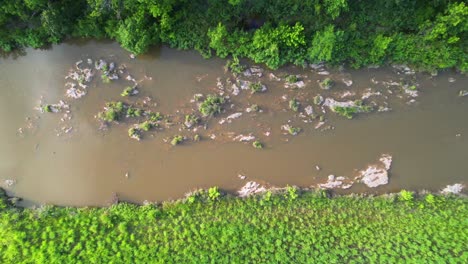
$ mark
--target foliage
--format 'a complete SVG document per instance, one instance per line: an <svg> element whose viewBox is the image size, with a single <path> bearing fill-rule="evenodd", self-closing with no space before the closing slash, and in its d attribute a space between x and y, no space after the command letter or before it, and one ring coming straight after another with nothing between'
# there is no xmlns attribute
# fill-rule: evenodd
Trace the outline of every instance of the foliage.
<svg viewBox="0 0 468 264"><path fill-rule="evenodd" d="M136 90L132 87L128 86L122 91L121 96L123 97L130 96L134 94L134 90Z"/></svg>
<svg viewBox="0 0 468 264"><path fill-rule="evenodd" d="M249 87L252 93L253 95L253 93L257 93L262 92L263 86L261 82L251 82L250 84L249 82Z"/></svg>
<svg viewBox="0 0 468 264"><path fill-rule="evenodd" d="M131 127L130 129L129 127L128 133L129 137L139 140L141 139L141 132L139 128L135 127Z"/></svg>
<svg viewBox="0 0 468 264"><path fill-rule="evenodd" d="M230 71L235 74L239 74L243 72L246 68L244 65L241 65L239 60L237 56L234 56L231 60L227 60L225 67L225 69Z"/></svg>
<svg viewBox="0 0 468 264"><path fill-rule="evenodd" d="M145 53L151 46L163 43L176 48L197 50L207 58L214 52L221 57L232 56L235 67L239 57L245 57L273 68L289 63L303 66L305 62L325 61L334 64L346 63L354 67L360 67L371 64L395 63L408 63L420 68L430 70L440 68L456 67L464 71L468 70L466 50L468 7L464 1L436 0L432 1L370 0L357 1L339 0L314 0L306 1L284 0L260 0L256 1L234 0L205 1L169 0L130 0L126 1L110 0L71 0L55 1L33 0L24 1L4 0L0 8L0 49L6 52L27 47L40 48L52 43L58 43L70 37L97 38L109 38L117 40L123 47L136 54ZM240 73L244 69L233 67L232 72ZM104 83L110 81L107 76L102 75Z"/></svg>
<svg viewBox="0 0 468 264"><path fill-rule="evenodd" d="M333 85L333 81L329 78L325 78L324 80L320 82L320 86L321 88L326 90L330 89Z"/></svg>
<svg viewBox="0 0 468 264"><path fill-rule="evenodd" d="M44 112L48 113L52 112L52 106L50 104L46 104L42 106L42 112Z"/></svg>
<svg viewBox="0 0 468 264"><path fill-rule="evenodd" d="M369 105L364 105L362 101L361 100L357 100L354 102L354 106L349 106L345 107L341 106L336 106L332 108L333 112L334 112L341 116L351 119L358 113L367 113L372 111L373 107Z"/></svg>
<svg viewBox="0 0 468 264"><path fill-rule="evenodd" d="M107 102L103 112L98 113L98 118L104 121L109 122L116 121L120 119L126 107L122 102Z"/></svg>
<svg viewBox="0 0 468 264"><path fill-rule="evenodd" d="M285 79L287 83L292 84L297 82L298 81L298 77L295 75L288 75Z"/></svg>
<svg viewBox="0 0 468 264"><path fill-rule="evenodd" d="M252 146L257 149L261 149L263 148L263 144L259 141L257 140L253 142L252 145Z"/></svg>
<svg viewBox="0 0 468 264"><path fill-rule="evenodd" d="M297 112L298 112L300 104L297 99L294 98L290 100L289 103L289 107L292 111Z"/></svg>
<svg viewBox="0 0 468 264"><path fill-rule="evenodd" d="M140 129L144 131L148 131L152 129L154 126L154 124L150 121L144 121L144 122L139 124L138 127Z"/></svg>
<svg viewBox="0 0 468 264"><path fill-rule="evenodd" d="M199 109L203 116L213 116L222 112L222 105L224 104L225 100L223 97L215 95L208 95L206 99L200 104Z"/></svg>
<svg viewBox="0 0 468 264"><path fill-rule="evenodd" d="M405 190L401 190L400 193L399 199L402 201L408 202L412 202L414 199L413 192Z"/></svg>
<svg viewBox="0 0 468 264"><path fill-rule="evenodd" d="M219 192L219 188L217 187L212 187L208 189L208 196L210 200L214 201L218 199L220 197L221 193Z"/></svg>
<svg viewBox="0 0 468 264"><path fill-rule="evenodd" d="M186 126L190 127L199 123L200 120L198 116L191 114L189 114L185 116L185 122Z"/></svg>
<svg viewBox="0 0 468 264"><path fill-rule="evenodd" d="M463 198L435 196L440 203L430 204L424 199L414 199L413 204L384 197L338 196L330 198L318 192L305 192L296 197L288 193L279 195L268 192L261 196L243 199L220 195L218 187L210 191L190 196L186 202L180 201L140 206L122 203L105 208L80 208L48 206L35 209L14 208L0 191L0 263L255 263L311 263L365 263L405 263L410 262L433 263L466 263L468 259L466 252L466 239L468 235L467 209L468 200Z"/></svg>
<svg viewBox="0 0 468 264"><path fill-rule="evenodd" d="M138 117L142 116L143 112L143 110L141 110L141 109L129 106L127 109L126 114L127 117Z"/></svg>
<svg viewBox="0 0 468 264"><path fill-rule="evenodd" d="M175 146L180 144L184 141L184 137L180 135L177 135L173 137L171 141L171 145Z"/></svg>
<svg viewBox="0 0 468 264"><path fill-rule="evenodd" d="M155 112L157 113L152 112L148 112L150 113L147 113L149 120L149 121L153 122L157 122L163 119L163 117L160 112Z"/></svg>
<svg viewBox="0 0 468 264"><path fill-rule="evenodd" d="M297 127L290 126L288 129L288 132L289 134L294 136L301 132L302 130L301 128Z"/></svg>

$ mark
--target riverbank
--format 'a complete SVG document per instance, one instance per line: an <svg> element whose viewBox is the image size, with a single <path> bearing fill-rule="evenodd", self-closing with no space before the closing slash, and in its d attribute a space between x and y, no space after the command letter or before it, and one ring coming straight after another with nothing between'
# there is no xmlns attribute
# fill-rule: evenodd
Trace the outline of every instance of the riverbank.
<svg viewBox="0 0 468 264"><path fill-rule="evenodd" d="M426 262L464 263L468 261L467 249L468 225L468 200L462 197L427 194L415 196L410 192L375 197L353 196L330 197L326 192L300 192L293 188L274 194L270 192L244 199L221 195L216 187L206 191L195 193L185 199L156 205L139 206L123 203L104 208L43 207L36 209L25 209L13 207L3 195L0 202L0 263L36 263L44 261L51 263L243 263L251 262L262 263L320 263L349 262L367 263Z"/></svg>
<svg viewBox="0 0 468 264"><path fill-rule="evenodd" d="M220 57L233 56L245 57L274 69L291 62L297 65L324 61L339 65L344 63L355 68L370 65L392 63L404 63L430 71L455 67L463 72L467 70L466 51L467 21L468 6L462 1L421 1L417 2L393 1L311 1L301 2L289 0L271 1L222 0L218 1L165 1L161 3L146 0L117 4L112 1L91 1L79 0L70 2L38 3L21 2L8 5L0 11L0 50L8 52L15 49L19 54L24 47L42 48L59 43L71 37L91 38L116 40L126 49L136 54L144 54L151 47L162 43L178 49L195 49L205 57L216 55Z"/></svg>

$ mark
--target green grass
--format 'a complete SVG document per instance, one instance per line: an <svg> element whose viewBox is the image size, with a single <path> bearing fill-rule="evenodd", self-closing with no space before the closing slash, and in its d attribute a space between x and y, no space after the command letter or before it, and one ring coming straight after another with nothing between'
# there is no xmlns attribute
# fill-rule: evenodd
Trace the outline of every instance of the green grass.
<svg viewBox="0 0 468 264"><path fill-rule="evenodd" d="M320 263L467 263L468 221L467 199L430 195L405 201L396 197L367 197L347 196L328 198L324 192L311 192L303 193L292 187L279 194L266 193L260 196L244 199L223 196L218 188L214 187L183 200L155 205L140 206L123 203L106 208L64 208L49 206L37 209L22 209L8 205L5 199L0 200L0 263Z"/></svg>

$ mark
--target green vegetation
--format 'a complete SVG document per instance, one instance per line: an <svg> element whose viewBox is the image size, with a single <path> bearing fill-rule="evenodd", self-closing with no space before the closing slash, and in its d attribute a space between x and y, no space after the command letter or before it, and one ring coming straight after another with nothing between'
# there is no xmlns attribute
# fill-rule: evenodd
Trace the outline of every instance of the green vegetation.
<svg viewBox="0 0 468 264"><path fill-rule="evenodd" d="M193 141L197 142L201 140L201 136L199 134L195 134L193 138Z"/></svg>
<svg viewBox="0 0 468 264"><path fill-rule="evenodd" d="M128 131L128 133L129 137L133 138L137 140L140 140L141 138L141 133L140 129L135 127L131 127Z"/></svg>
<svg viewBox="0 0 468 264"><path fill-rule="evenodd" d="M184 137L179 135L176 135L176 137L175 135L171 141L171 145L175 146L180 144L184 141Z"/></svg>
<svg viewBox="0 0 468 264"><path fill-rule="evenodd" d="M120 119L126 107L122 102L107 102L103 112L98 113L98 118L104 121L109 122L116 121Z"/></svg>
<svg viewBox="0 0 468 264"><path fill-rule="evenodd" d="M257 140L253 142L252 145L252 146L257 149L261 149L263 148L263 144L259 141Z"/></svg>
<svg viewBox="0 0 468 264"><path fill-rule="evenodd" d="M23 1L3 0L0 10L0 50L9 51L29 46L39 48L51 43L58 43L70 37L99 38L109 38L117 40L123 47L136 54L144 53L153 45L164 44L181 49L197 49L205 58L215 54L221 57L233 56L232 62L238 65L237 57L245 57L273 68L289 63L301 65L323 61L337 65L346 63L354 68L372 64L395 63L405 63L431 71L440 68L457 67L463 71L468 69L466 52L468 20L468 7L465 1L458 0L412 1L390 0L314 0L306 1L284 0L261 0L255 1L243 0L195 1L177 0L158 1L146 0L110 1L96 0L72 0L56 1L34 0ZM241 73L241 68L231 67L233 72Z"/></svg>
<svg viewBox="0 0 468 264"><path fill-rule="evenodd" d="M227 60L225 67L226 72L227 71L231 71L232 73L237 75L243 72L246 68L244 65L241 65L239 60L237 56L235 56L231 59L233 60Z"/></svg>
<svg viewBox="0 0 468 264"><path fill-rule="evenodd" d="M297 127L289 126L287 131L288 131L289 134L294 136L301 132L302 131L301 128Z"/></svg>
<svg viewBox="0 0 468 264"><path fill-rule="evenodd" d="M330 89L333 85L334 84L332 80L329 78L328 78L324 79L324 80L320 82L320 86L321 88L326 90Z"/></svg>
<svg viewBox="0 0 468 264"><path fill-rule="evenodd" d="M251 112L258 112L260 111L260 107L256 104L251 104L249 108L250 108Z"/></svg>
<svg viewBox="0 0 468 264"><path fill-rule="evenodd" d="M257 263L352 263L467 263L468 259L466 248L468 233L468 200L464 198L448 197L429 194L413 198L410 203L394 195L386 197L343 196L328 198L325 192L302 192L293 187L276 194L269 192L254 197L243 199L222 195L219 189L215 187L207 191L200 191L183 200L155 205L140 206L122 203L106 208L79 208L47 206L37 209L16 208L3 196L0 203L0 263Z"/></svg>
<svg viewBox="0 0 468 264"><path fill-rule="evenodd" d="M203 116L213 116L222 112L222 106L225 102L225 98L215 95L208 95L206 99L200 104L199 109Z"/></svg>
<svg viewBox="0 0 468 264"><path fill-rule="evenodd" d="M261 82L251 82L250 84L249 82L249 87L252 93L253 95L253 93L257 93L262 92L263 86Z"/></svg>
<svg viewBox="0 0 468 264"><path fill-rule="evenodd" d="M351 119L358 113L367 113L372 111L373 107L369 105L364 105L362 101L360 100L356 100L355 102L355 106L344 107L338 106L333 107L332 110L334 112L341 116Z"/></svg>
<svg viewBox="0 0 468 264"><path fill-rule="evenodd" d="M144 122L139 124L138 127L140 129L144 131L148 131L152 129L155 125L156 124L154 124L150 121L144 121Z"/></svg>
<svg viewBox="0 0 468 264"><path fill-rule="evenodd" d="M110 79L108 76L109 75L103 74L102 73L101 78L103 83L110 83L111 80Z"/></svg>
<svg viewBox="0 0 468 264"><path fill-rule="evenodd" d="M52 111L52 106L50 104L46 104L42 106L42 112L49 113L53 112Z"/></svg>
<svg viewBox="0 0 468 264"><path fill-rule="evenodd" d="M121 96L124 97L125 97L133 95L134 93L135 88L128 86L122 91Z"/></svg>
<svg viewBox="0 0 468 264"><path fill-rule="evenodd" d="M129 117L138 117L142 116L143 112L144 111L138 108L132 107L131 106L127 108L126 116Z"/></svg>
<svg viewBox="0 0 468 264"><path fill-rule="evenodd" d="M316 95L313 99L314 104L316 105L320 105L323 101L323 97L319 95Z"/></svg>
<svg viewBox="0 0 468 264"><path fill-rule="evenodd" d="M285 79L287 83L292 84L297 82L298 80L297 76L295 75L288 75Z"/></svg>
<svg viewBox="0 0 468 264"><path fill-rule="evenodd" d="M345 117L349 119L351 119L355 116L354 115L358 113L359 111L358 107L352 106L354 107L345 107L337 106L332 109L332 110L339 115Z"/></svg>
<svg viewBox="0 0 468 264"><path fill-rule="evenodd" d="M296 112L300 111L299 110L300 103L294 98L295 99L291 99L289 102L289 107L292 111Z"/></svg>
<svg viewBox="0 0 468 264"><path fill-rule="evenodd" d="M147 111L147 115L149 119L149 121L153 122L157 122L163 119L163 115L162 117L161 113L157 112L156 113L152 112L149 111L148 113Z"/></svg>
<svg viewBox="0 0 468 264"><path fill-rule="evenodd" d="M201 119L197 116L193 114L189 114L185 116L185 124L187 127L191 127L198 124L200 120Z"/></svg>

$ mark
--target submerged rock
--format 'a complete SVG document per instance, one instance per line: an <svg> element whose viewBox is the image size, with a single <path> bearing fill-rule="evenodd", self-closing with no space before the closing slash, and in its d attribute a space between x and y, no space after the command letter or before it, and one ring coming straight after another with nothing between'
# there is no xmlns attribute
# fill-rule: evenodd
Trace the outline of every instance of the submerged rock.
<svg viewBox="0 0 468 264"><path fill-rule="evenodd" d="M10 187L16 184L16 180L10 179L6 179L5 181L4 179L4 184L6 187Z"/></svg>
<svg viewBox="0 0 468 264"><path fill-rule="evenodd" d="M255 140L255 136L251 135L245 135L241 134L235 137L234 138L235 141L246 142L250 141Z"/></svg>
<svg viewBox="0 0 468 264"><path fill-rule="evenodd" d="M281 78L277 77L275 74L271 73L269 75L269 79L275 81L281 81Z"/></svg>
<svg viewBox="0 0 468 264"><path fill-rule="evenodd" d="M66 90L66 96L70 98L78 99L86 95L86 92L83 90L78 89L74 87L72 87Z"/></svg>
<svg viewBox="0 0 468 264"><path fill-rule="evenodd" d="M299 81L292 83L290 83L286 82L284 86L286 88L304 88L305 86L305 85L304 81L300 80Z"/></svg>
<svg viewBox="0 0 468 264"><path fill-rule="evenodd" d="M308 105L308 106L304 108L305 113L309 116L312 116L314 113L313 107L310 105Z"/></svg>
<svg viewBox="0 0 468 264"><path fill-rule="evenodd" d="M345 101L343 102L337 101L332 98L326 98L323 103L323 106L326 106L330 108L330 109L334 109L336 107L355 107L356 105L357 104L353 101Z"/></svg>
<svg viewBox="0 0 468 264"><path fill-rule="evenodd" d="M344 185L343 184L346 179L346 178L342 176L336 177L333 175L329 175L326 183L322 184L318 184L318 186L319 188L328 189L338 188L339 187L343 189L347 189L351 187L352 186L352 182L349 183Z"/></svg>
<svg viewBox="0 0 468 264"><path fill-rule="evenodd" d="M382 185L388 184L388 170L390 169L392 161L392 156L386 154L382 154L380 160L379 158L380 163L369 165L366 169L359 172L359 176L356 178L369 187L372 188Z"/></svg>
<svg viewBox="0 0 468 264"><path fill-rule="evenodd" d="M461 97L468 96L468 91L466 90L460 90L459 93L460 98Z"/></svg>
<svg viewBox="0 0 468 264"><path fill-rule="evenodd" d="M243 73L243 74L246 78L247 77L255 76L260 78L261 77L263 76L263 69L262 69L258 67L253 67L246 69Z"/></svg>
<svg viewBox="0 0 468 264"><path fill-rule="evenodd" d="M238 196L241 197L247 197L256 194L261 193L266 191L267 189L258 183L253 181L248 181L238 192Z"/></svg>
<svg viewBox="0 0 468 264"><path fill-rule="evenodd" d="M457 194L461 193L464 187L464 185L457 183L459 184L448 185L441 191L442 193L447 194L451 193L453 194Z"/></svg>

